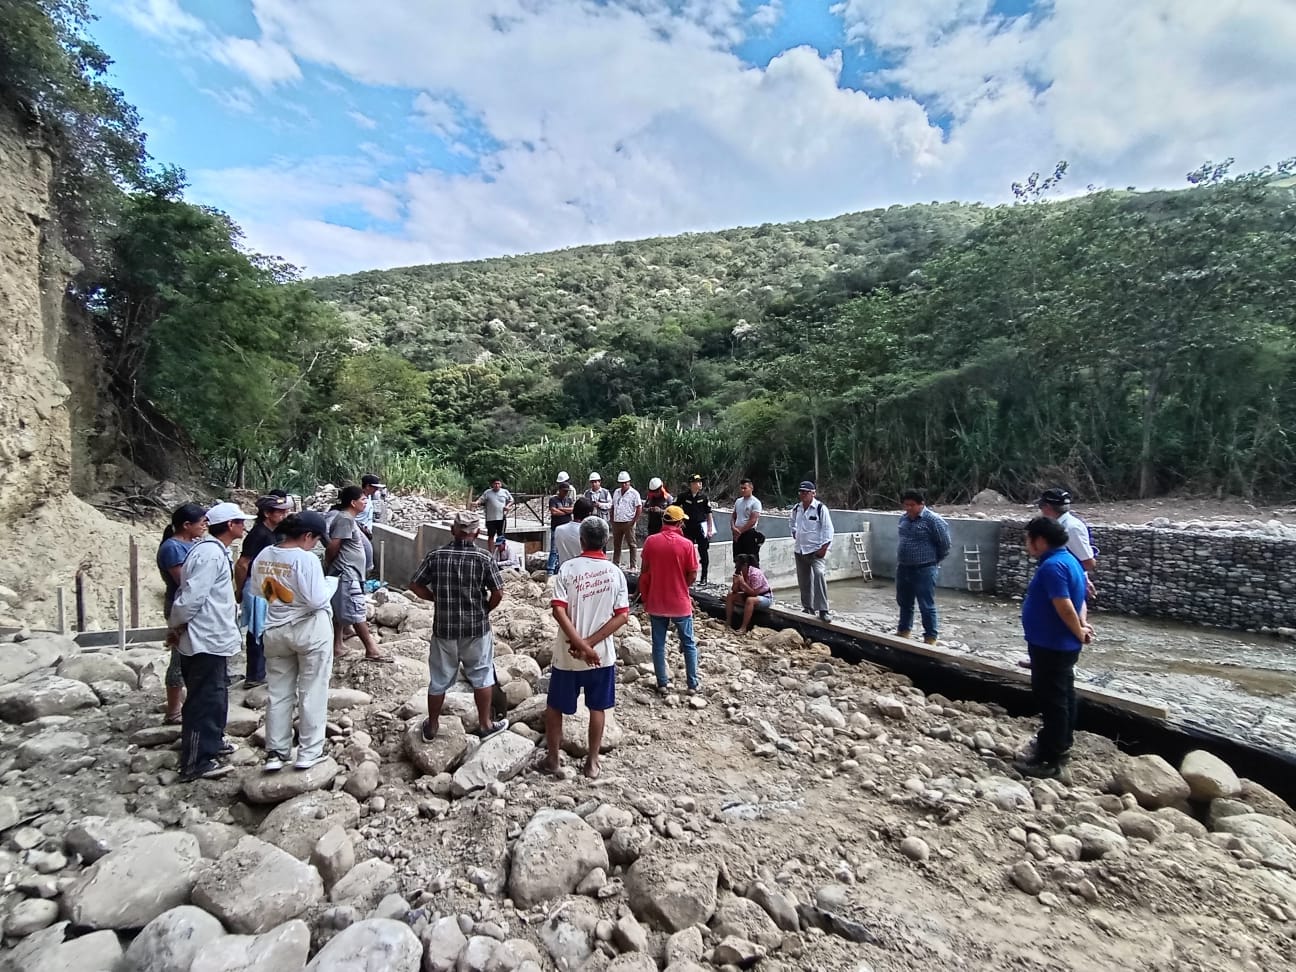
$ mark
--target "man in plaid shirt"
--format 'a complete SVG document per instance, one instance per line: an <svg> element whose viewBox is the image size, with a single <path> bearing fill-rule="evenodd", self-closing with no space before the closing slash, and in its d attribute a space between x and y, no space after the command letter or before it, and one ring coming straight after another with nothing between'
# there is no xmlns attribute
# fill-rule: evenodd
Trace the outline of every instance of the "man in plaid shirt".
<svg viewBox="0 0 1296 972"><path fill-rule="evenodd" d="M422 726L422 740L430 743L436 736L446 692L454 685L461 665L472 689L479 719L479 734L482 739L508 728L507 720L492 721L491 706L494 684L493 641L488 615L502 599L502 577L493 557L475 544L480 525L475 512L458 512L451 523L453 542L427 555L410 583L410 590L419 597L434 603L435 609L429 656L428 715Z"/></svg>

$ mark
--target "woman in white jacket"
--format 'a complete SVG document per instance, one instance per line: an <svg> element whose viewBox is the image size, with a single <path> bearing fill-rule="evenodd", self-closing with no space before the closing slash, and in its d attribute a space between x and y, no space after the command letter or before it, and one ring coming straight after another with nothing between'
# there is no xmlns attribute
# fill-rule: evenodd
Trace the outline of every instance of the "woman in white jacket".
<svg viewBox="0 0 1296 972"><path fill-rule="evenodd" d="M326 581L320 560L314 552L317 543L329 539L323 515L309 511L288 516L276 529L277 543L264 549L252 564L250 581L256 593L268 601L264 640L269 701L266 720L266 772L280 771L291 756L294 700L299 709L299 745L294 769L306 770L323 760L328 693L333 660L333 636L331 607L332 585Z"/></svg>

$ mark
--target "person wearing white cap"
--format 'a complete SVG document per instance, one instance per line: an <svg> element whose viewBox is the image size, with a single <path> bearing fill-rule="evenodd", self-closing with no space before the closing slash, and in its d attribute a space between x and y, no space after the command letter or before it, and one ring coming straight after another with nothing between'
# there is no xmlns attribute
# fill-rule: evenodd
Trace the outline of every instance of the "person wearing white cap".
<svg viewBox="0 0 1296 972"><path fill-rule="evenodd" d="M475 543L481 525L476 512L462 511L455 514L451 526L453 542L427 554L410 583L409 591L435 605L429 656L428 715L422 726L422 740L430 744L436 737L446 694L456 681L461 666L473 693L479 721L479 735L484 738L508 728L507 720L492 720L491 707L495 683L492 633L488 615L502 600L503 586L501 573L493 557Z"/></svg>
<svg viewBox="0 0 1296 972"><path fill-rule="evenodd" d="M629 550L629 570L637 569L637 551L635 529L643 507L641 495L632 486L630 472L623 470L617 476L618 488L613 494L612 510L613 562L619 568L622 544L627 543Z"/></svg>
<svg viewBox="0 0 1296 972"><path fill-rule="evenodd" d="M560 526L571 522L574 509L575 496L568 472L560 471L556 478L556 493L548 498L551 531L550 538L550 548L547 566L548 575L556 574L558 567L558 554L553 542L554 531Z"/></svg>
<svg viewBox="0 0 1296 972"><path fill-rule="evenodd" d="M180 584L169 614L167 642L176 646L187 692L181 711L181 782L216 778L227 774L231 768L219 759L233 750L223 742L228 709L227 660L240 652L242 638L238 629L230 545L244 536L247 516L235 503L223 502L207 511L208 536L195 543L182 565Z"/></svg>
<svg viewBox="0 0 1296 972"><path fill-rule="evenodd" d="M675 502L674 498L664 486L663 481L658 477L653 477L648 483L648 491L644 498L644 506L647 512L647 535L651 536L660 532L662 528L664 511Z"/></svg>
<svg viewBox="0 0 1296 972"><path fill-rule="evenodd" d="M597 472L590 472L589 477L589 486L583 495L593 504L595 515L606 522L610 520L610 513L612 506L612 494L601 485L601 474Z"/></svg>

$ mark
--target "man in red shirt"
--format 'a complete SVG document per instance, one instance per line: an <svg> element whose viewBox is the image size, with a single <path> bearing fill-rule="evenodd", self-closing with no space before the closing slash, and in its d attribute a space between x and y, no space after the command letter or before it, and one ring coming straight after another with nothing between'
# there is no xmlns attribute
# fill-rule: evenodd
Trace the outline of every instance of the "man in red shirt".
<svg viewBox="0 0 1296 972"><path fill-rule="evenodd" d="M689 694L696 694L700 688L697 660L697 647L693 629L693 607L689 589L698 576L699 562L695 545L682 534L682 524L688 520L680 506L670 505L663 513L663 529L646 539L642 548L638 592L645 610L650 615L653 659L658 693L665 694L670 686L666 659L666 637L672 623L679 635L685 662Z"/></svg>

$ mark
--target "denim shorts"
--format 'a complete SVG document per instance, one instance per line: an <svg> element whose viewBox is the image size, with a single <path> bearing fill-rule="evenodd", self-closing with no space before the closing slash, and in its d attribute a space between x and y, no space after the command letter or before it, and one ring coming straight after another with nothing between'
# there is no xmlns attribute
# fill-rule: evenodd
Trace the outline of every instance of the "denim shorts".
<svg viewBox="0 0 1296 972"><path fill-rule="evenodd" d="M615 666L608 665L579 671L568 670L552 667L550 673L550 682L547 697L547 706L568 715L576 714L579 694L583 691L587 708L592 711L600 711L613 708L615 704Z"/></svg>
<svg viewBox="0 0 1296 972"><path fill-rule="evenodd" d="M338 578L338 586L332 600L333 618L341 624L358 624L366 621L366 612L363 588L359 580L348 574Z"/></svg>
<svg viewBox="0 0 1296 972"><path fill-rule="evenodd" d="M428 695L444 695L456 682L460 665L469 684L475 689L489 688L495 684L493 654L493 640L490 631L478 636L455 638L432 638L429 651L429 672Z"/></svg>
<svg viewBox="0 0 1296 972"><path fill-rule="evenodd" d="M763 594L755 595L754 599L757 606L764 609L770 608L773 603L773 597L772 592L767 592Z"/></svg>

